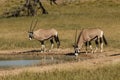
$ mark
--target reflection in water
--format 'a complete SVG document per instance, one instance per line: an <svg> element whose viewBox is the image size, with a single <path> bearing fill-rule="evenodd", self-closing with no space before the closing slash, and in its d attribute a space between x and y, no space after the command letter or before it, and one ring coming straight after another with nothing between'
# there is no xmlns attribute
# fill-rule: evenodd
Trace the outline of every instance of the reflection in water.
<svg viewBox="0 0 120 80"><path fill-rule="evenodd" d="M6 68L14 68L18 67L33 66L38 66L51 64L55 64L67 62L80 61L87 60L85 59L89 59L93 58L89 56L83 55L77 57L73 55L0 55L0 68L3 68L1 69Z"/></svg>
<svg viewBox="0 0 120 80"><path fill-rule="evenodd" d="M21 55L17 56L13 56L15 57L8 55L10 56L5 57L5 60L3 56L1 60L1 56L0 59L0 67L3 67L1 68L6 67L22 67L26 66L41 65L48 64L61 63L70 61L74 61L75 59L75 57L73 56L59 55L53 55L39 56L33 56L35 57L27 56L28 57L24 56L19 56Z"/></svg>

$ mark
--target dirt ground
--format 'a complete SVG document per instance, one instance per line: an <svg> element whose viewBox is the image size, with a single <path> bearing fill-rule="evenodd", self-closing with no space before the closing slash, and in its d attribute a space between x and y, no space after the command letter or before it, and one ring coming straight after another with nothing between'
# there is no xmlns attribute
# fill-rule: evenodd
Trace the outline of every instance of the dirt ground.
<svg viewBox="0 0 120 80"><path fill-rule="evenodd" d="M118 49L107 49L102 53L98 52L93 54L92 53L88 53L87 55L83 52L76 57L77 60L73 62L62 63L58 64L49 65L39 66L29 67L19 68L7 70L4 70L0 69L0 76L11 75L15 74L13 75L19 74L23 72L41 72L57 70L70 70L84 68L89 69L93 69L107 65L112 64L119 64L120 62L120 50ZM55 49L49 52L42 53L37 49L16 50L2 51L0 51L0 55L19 55L17 54L22 55L27 54L29 55L30 53L40 55L56 55L60 54L58 55L74 56L73 51L74 50L67 48L69 49ZM80 57L85 57L88 59L84 60L80 60Z"/></svg>

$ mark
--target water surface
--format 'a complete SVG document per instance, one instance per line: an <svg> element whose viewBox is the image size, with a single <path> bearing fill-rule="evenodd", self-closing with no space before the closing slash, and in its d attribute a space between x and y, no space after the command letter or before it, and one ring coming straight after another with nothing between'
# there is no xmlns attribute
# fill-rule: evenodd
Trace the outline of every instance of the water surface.
<svg viewBox="0 0 120 80"><path fill-rule="evenodd" d="M35 55L37 56L25 55L21 55L23 56L19 55L11 56L12 55L5 56L1 56L0 54L0 68L7 67L18 67L33 66L37 66L51 64L61 63L73 61L75 60L75 57L73 56L59 55L49 55L39 56Z"/></svg>

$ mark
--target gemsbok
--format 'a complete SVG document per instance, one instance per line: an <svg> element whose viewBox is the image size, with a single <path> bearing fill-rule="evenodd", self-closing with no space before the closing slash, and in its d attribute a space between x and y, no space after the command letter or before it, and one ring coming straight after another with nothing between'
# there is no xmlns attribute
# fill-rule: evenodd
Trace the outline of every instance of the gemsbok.
<svg viewBox="0 0 120 80"><path fill-rule="evenodd" d="M75 55L79 55L78 54L80 51L83 45L85 44L86 48L86 55L87 53L87 46L89 43L89 46L91 50L92 53L96 52L98 49L99 41L100 43L100 51L103 52L103 40L104 42L107 46L107 42L105 38L104 33L101 29L97 28L92 28L90 29L83 29L78 36L77 42L75 42L75 44L73 46L75 51ZM95 40L96 48L94 51L91 45L91 41L94 40Z"/></svg>
<svg viewBox="0 0 120 80"><path fill-rule="evenodd" d="M53 29L39 29L35 31L34 30L36 26L38 20L36 20L34 25L32 29L33 21L32 22L30 26L30 30L28 31L29 37L30 40L34 39L38 40L41 44L41 51L45 51L45 48L44 41L49 40L50 40L51 44L51 50L53 48L54 44L54 39L57 44L57 48L59 48L60 44L60 40L59 39L57 30Z"/></svg>

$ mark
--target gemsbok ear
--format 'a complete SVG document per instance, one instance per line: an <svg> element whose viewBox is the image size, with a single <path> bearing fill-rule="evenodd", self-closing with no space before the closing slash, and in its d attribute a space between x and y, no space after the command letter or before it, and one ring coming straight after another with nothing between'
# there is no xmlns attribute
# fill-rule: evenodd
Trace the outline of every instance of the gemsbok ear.
<svg viewBox="0 0 120 80"><path fill-rule="evenodd" d="M78 45L76 44L71 45L75 48L78 48Z"/></svg>
<svg viewBox="0 0 120 80"><path fill-rule="evenodd" d="M75 47L75 44L72 44L73 47Z"/></svg>
<svg viewBox="0 0 120 80"><path fill-rule="evenodd" d="M75 48L76 45L75 44L71 45Z"/></svg>

